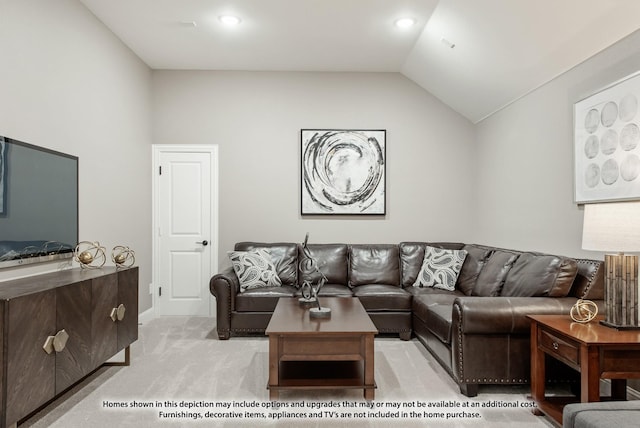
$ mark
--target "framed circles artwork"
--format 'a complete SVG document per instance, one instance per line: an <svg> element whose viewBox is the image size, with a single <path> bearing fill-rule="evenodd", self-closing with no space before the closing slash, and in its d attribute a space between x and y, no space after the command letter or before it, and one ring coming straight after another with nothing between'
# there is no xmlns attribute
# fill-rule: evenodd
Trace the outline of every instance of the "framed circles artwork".
<svg viewBox="0 0 640 428"><path fill-rule="evenodd" d="M4 137L0 137L0 216L4 216L7 212L6 207L7 179L7 147L4 140Z"/></svg>
<svg viewBox="0 0 640 428"><path fill-rule="evenodd" d="M575 203L634 200L640 199L640 116L639 112L640 92L640 71L574 104Z"/></svg>
<svg viewBox="0 0 640 428"><path fill-rule="evenodd" d="M386 130L301 129L301 215L384 215L386 211Z"/></svg>

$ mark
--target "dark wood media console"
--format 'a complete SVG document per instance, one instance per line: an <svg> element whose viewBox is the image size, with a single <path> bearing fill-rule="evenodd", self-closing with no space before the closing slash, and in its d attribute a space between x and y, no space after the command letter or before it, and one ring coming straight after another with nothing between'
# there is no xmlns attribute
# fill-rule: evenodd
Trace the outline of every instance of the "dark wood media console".
<svg viewBox="0 0 640 428"><path fill-rule="evenodd" d="M125 364L129 364L129 345L138 338L138 268L117 269L113 266L99 269L71 269L8 281L0 282L0 366L2 373L0 380L0 428L15 427L19 421L47 403L96 369L120 351L125 350Z"/></svg>

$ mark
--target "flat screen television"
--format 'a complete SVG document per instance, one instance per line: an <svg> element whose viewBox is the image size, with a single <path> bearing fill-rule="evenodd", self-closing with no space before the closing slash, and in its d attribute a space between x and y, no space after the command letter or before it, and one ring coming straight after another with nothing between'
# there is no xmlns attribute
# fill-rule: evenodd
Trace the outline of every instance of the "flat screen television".
<svg viewBox="0 0 640 428"><path fill-rule="evenodd" d="M36 146L9 138L0 136L0 268L72 257L78 241L78 157Z"/></svg>

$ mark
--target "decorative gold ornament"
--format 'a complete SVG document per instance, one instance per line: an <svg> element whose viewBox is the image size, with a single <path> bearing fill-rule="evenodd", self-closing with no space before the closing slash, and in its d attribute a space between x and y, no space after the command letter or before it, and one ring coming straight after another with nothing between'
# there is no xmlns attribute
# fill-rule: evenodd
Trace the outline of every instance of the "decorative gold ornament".
<svg viewBox="0 0 640 428"><path fill-rule="evenodd" d="M105 263L106 260L105 249L99 242L81 241L77 245L74 251L74 259L79 263L81 268L91 268L93 269L102 267Z"/></svg>
<svg viewBox="0 0 640 428"><path fill-rule="evenodd" d="M135 252L128 247L124 246L115 246L112 250L111 258L114 264L118 267L130 267L134 265L135 261Z"/></svg>
<svg viewBox="0 0 640 428"><path fill-rule="evenodd" d="M592 301L583 299L579 299L573 306L570 311L570 315L573 321L581 323L587 323L593 320L596 316L598 312L598 308L596 304Z"/></svg>

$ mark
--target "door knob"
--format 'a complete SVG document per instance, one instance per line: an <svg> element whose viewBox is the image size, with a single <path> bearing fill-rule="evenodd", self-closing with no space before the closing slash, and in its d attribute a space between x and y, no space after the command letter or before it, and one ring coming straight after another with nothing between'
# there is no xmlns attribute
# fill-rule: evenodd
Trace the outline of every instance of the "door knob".
<svg viewBox="0 0 640 428"><path fill-rule="evenodd" d="M208 241L206 240L201 241L195 242L198 244L203 244L201 245L206 246L208 245Z"/></svg>

